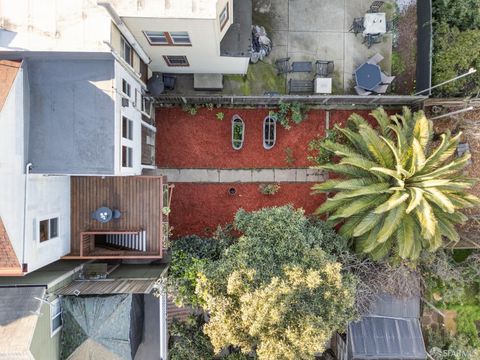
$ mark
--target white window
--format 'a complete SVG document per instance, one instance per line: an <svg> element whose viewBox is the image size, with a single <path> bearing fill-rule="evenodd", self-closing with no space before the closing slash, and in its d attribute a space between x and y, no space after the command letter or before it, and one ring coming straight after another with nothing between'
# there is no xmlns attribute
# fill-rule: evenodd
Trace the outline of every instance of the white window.
<svg viewBox="0 0 480 360"><path fill-rule="evenodd" d="M165 61L167 65L171 67L180 66L189 66L189 64L188 60L186 56L180 56L166 55L168 56L163 56Z"/></svg>
<svg viewBox="0 0 480 360"><path fill-rule="evenodd" d="M143 31L148 40L151 45L168 45L187 46L191 45L191 41L188 32L182 31L169 32L163 31Z"/></svg>
<svg viewBox="0 0 480 360"><path fill-rule="evenodd" d="M124 116L122 116L122 137L129 140L133 140L133 121Z"/></svg>
<svg viewBox="0 0 480 360"><path fill-rule="evenodd" d="M40 242L42 242L50 240L58 237L58 217L53 217L55 218L50 218L39 221L39 225L38 238Z"/></svg>
<svg viewBox="0 0 480 360"><path fill-rule="evenodd" d="M124 37L121 37L121 56L131 67L133 63L133 51L131 46Z"/></svg>
<svg viewBox="0 0 480 360"><path fill-rule="evenodd" d="M220 29L223 30L224 26L228 23L229 17L229 5L228 2L220 14L219 18L220 24Z"/></svg>
<svg viewBox="0 0 480 360"><path fill-rule="evenodd" d="M124 79L122 79L122 93L130 98L131 94L131 87L129 83Z"/></svg>
<svg viewBox="0 0 480 360"><path fill-rule="evenodd" d="M267 116L264 120L263 129L263 144L264 148L268 150L272 148L275 144L276 140L276 122L271 116Z"/></svg>
<svg viewBox="0 0 480 360"><path fill-rule="evenodd" d="M150 117L152 103L149 97L146 97L142 95L141 100L141 112L145 114L146 116Z"/></svg>
<svg viewBox="0 0 480 360"><path fill-rule="evenodd" d="M51 337L53 337L61 328L63 323L62 318L62 313L61 303L59 298L57 298L50 303L50 307Z"/></svg>
<svg viewBox="0 0 480 360"><path fill-rule="evenodd" d="M123 145L122 148L122 167L126 167L129 168L133 167L133 150L131 147Z"/></svg>

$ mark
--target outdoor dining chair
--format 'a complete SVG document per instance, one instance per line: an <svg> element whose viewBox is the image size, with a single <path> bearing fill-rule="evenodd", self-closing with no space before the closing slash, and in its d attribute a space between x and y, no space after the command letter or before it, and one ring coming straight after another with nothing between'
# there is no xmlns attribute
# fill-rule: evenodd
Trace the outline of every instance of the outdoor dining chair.
<svg viewBox="0 0 480 360"><path fill-rule="evenodd" d="M382 7L383 7L384 1L374 1L371 5L368 11L370 13L374 13L379 12Z"/></svg>
<svg viewBox="0 0 480 360"><path fill-rule="evenodd" d="M395 76L389 76L382 72L381 74L381 78L382 84L391 84L395 78Z"/></svg>
<svg viewBox="0 0 480 360"><path fill-rule="evenodd" d="M290 72L289 67L289 62L290 58L289 57L287 58L276 59L275 64L277 71L277 75L286 74Z"/></svg>
<svg viewBox="0 0 480 360"><path fill-rule="evenodd" d="M364 22L364 18L362 17L357 17L359 18L354 18L353 22L349 30L349 32L353 32L355 35L355 36L359 33L363 33L364 29L365 31Z"/></svg>
<svg viewBox="0 0 480 360"><path fill-rule="evenodd" d="M367 48L372 48L370 47L374 44L377 44L382 42L382 34L368 34L364 36L363 44L366 44Z"/></svg>
<svg viewBox="0 0 480 360"><path fill-rule="evenodd" d="M333 73L334 69L334 63L333 61L321 60L317 60L315 64L316 64L316 76L323 77L327 77Z"/></svg>
<svg viewBox="0 0 480 360"><path fill-rule="evenodd" d="M376 65L384 59L384 58L381 54L377 53L369 59L368 58L367 63Z"/></svg>
<svg viewBox="0 0 480 360"><path fill-rule="evenodd" d="M358 95L359 95L363 96L372 94L372 92L366 90L358 86L355 86L354 88L357 94Z"/></svg>
<svg viewBox="0 0 480 360"><path fill-rule="evenodd" d="M389 85L387 84L381 84L374 88L373 91L374 92L378 94L382 94L386 93L387 90Z"/></svg>

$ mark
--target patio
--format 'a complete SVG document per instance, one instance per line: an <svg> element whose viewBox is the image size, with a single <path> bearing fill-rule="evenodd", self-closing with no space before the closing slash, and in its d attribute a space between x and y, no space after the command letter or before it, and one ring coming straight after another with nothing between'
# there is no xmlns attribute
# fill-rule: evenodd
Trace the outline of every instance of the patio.
<svg viewBox="0 0 480 360"><path fill-rule="evenodd" d="M266 91L282 94L288 93L288 80L313 80L315 73L315 60L332 60L334 64L334 71L332 75L332 94L355 94L354 70L377 52L385 57L379 65L385 73L390 74L392 65L392 33L388 32L384 34L381 42L368 48L362 42L363 38L362 34L356 35L349 31L354 19L365 15L374 0L253 0L253 23L265 27L268 36L272 42L272 51L264 60L254 64L250 64L248 73L244 76L240 75L224 75L224 90L216 93L224 95L263 95ZM294 62L303 61L312 62L313 72L297 72L279 76L275 67L275 60L290 57L290 65ZM193 75L177 75L177 84L175 90L164 93L191 95L214 94L210 92L193 90ZM385 12L387 20L391 19L396 10L395 0L386 0L379 12Z"/></svg>

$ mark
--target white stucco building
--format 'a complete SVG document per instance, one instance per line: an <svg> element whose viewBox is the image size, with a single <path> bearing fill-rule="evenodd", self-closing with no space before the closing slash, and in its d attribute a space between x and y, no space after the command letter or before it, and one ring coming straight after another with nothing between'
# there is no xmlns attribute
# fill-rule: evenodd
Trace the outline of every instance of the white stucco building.
<svg viewBox="0 0 480 360"><path fill-rule="evenodd" d="M104 1L100 0L42 0L38 1L20 0L0 0L0 48L13 50L48 51L113 51L135 67L129 57L131 52L136 53L143 64L147 64L155 72L201 74L245 74L248 68L251 31L251 0L145 0L141 1L119 0Z"/></svg>

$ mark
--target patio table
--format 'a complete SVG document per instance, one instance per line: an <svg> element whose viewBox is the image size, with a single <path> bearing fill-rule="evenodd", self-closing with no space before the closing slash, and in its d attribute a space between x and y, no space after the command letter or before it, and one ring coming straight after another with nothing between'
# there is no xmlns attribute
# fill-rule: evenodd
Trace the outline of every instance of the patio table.
<svg viewBox="0 0 480 360"><path fill-rule="evenodd" d="M332 78L328 78L316 77L314 81L314 92L318 94L331 94L332 92Z"/></svg>
<svg viewBox="0 0 480 360"><path fill-rule="evenodd" d="M374 89L378 85L381 83L381 70L379 66L375 64L364 63L358 67L355 71L355 76L357 85L362 88L370 91Z"/></svg>
<svg viewBox="0 0 480 360"><path fill-rule="evenodd" d="M99 207L94 213L93 215L94 219L102 223L106 223L110 221L112 218L113 214L112 210L108 207Z"/></svg>
<svg viewBox="0 0 480 360"><path fill-rule="evenodd" d="M292 63L292 72L312 72L313 69L312 64L311 62L305 61L298 61Z"/></svg>
<svg viewBox="0 0 480 360"><path fill-rule="evenodd" d="M364 17L364 26L365 30L363 32L364 35L371 34L381 34L386 33L386 13L367 13Z"/></svg>

